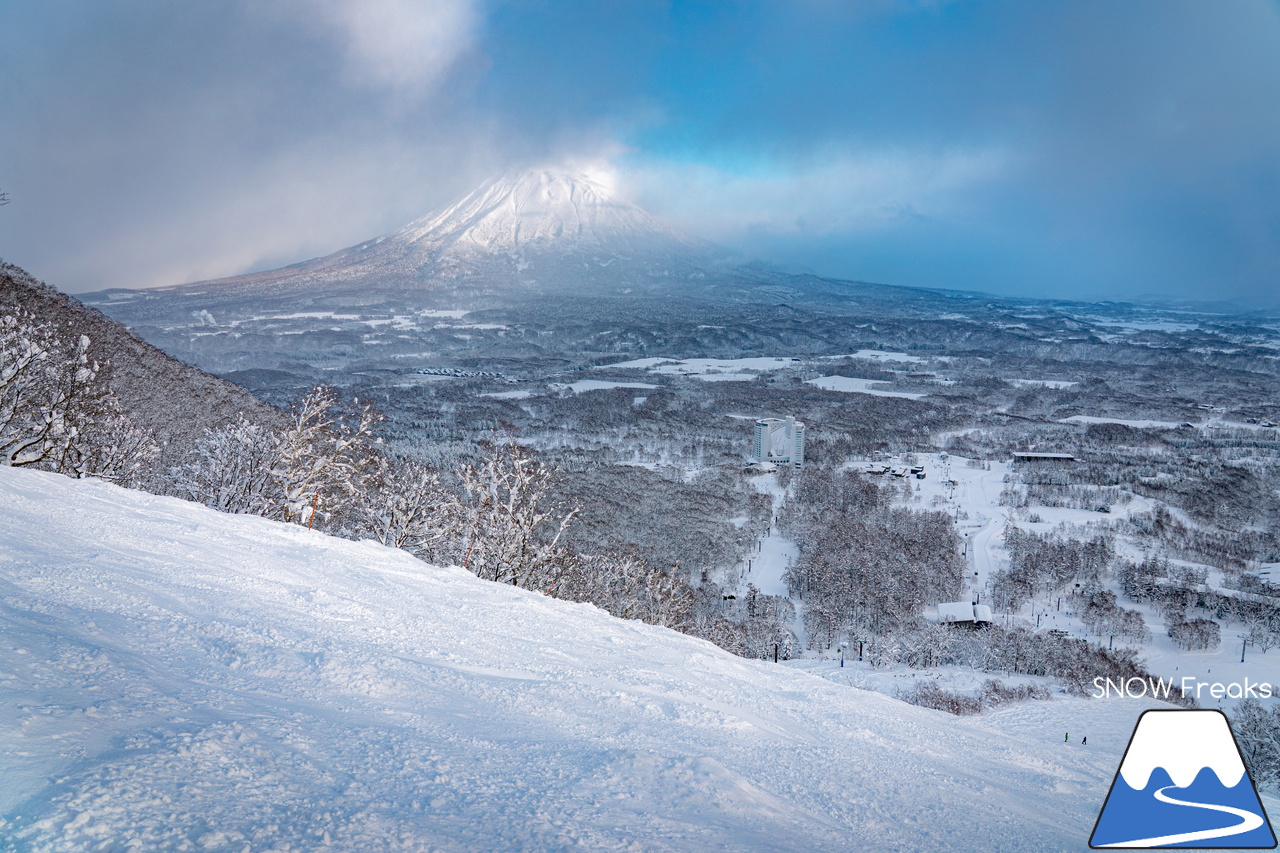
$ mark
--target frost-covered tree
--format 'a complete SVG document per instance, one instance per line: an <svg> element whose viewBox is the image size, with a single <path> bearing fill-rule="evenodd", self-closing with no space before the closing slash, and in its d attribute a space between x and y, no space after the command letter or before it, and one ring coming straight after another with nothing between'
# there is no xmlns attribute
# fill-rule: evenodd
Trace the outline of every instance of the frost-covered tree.
<svg viewBox="0 0 1280 853"><path fill-rule="evenodd" d="M314 524L313 515L329 519L352 503L362 490L361 471L376 463L369 436L380 416L357 401L343 408L332 388L318 387L293 406L291 422L283 430L273 431L240 415L235 422L205 432L186 463L171 470L171 488L179 494L225 512L258 514L300 524Z"/></svg>
<svg viewBox="0 0 1280 853"><path fill-rule="evenodd" d="M1280 632L1276 626L1280 621L1280 613L1268 619L1256 615L1252 615L1245 621L1248 628L1248 642L1265 654L1270 649L1280 643Z"/></svg>
<svg viewBox="0 0 1280 853"><path fill-rule="evenodd" d="M569 562L551 592L555 597L592 604L619 618L640 620L645 614L642 598L642 593L649 570L644 561L634 555L624 554L602 554L598 555L577 555Z"/></svg>
<svg viewBox="0 0 1280 853"><path fill-rule="evenodd" d="M277 492L273 497L271 515L287 522L306 524L312 522L315 514L331 517L349 503L357 493L357 472L368 455L372 428L382 420L370 405L354 400L349 407L342 407L334 390L328 387L316 387L293 407L291 423L276 438L275 466L272 472Z"/></svg>
<svg viewBox="0 0 1280 853"><path fill-rule="evenodd" d="M160 456L159 446L153 433L135 422L120 409L114 398L107 398L109 413L94 420L86 426L82 434L84 440L78 446L74 459L69 461L76 476L92 476L107 480L128 488L148 488L162 485L152 468Z"/></svg>
<svg viewBox="0 0 1280 853"><path fill-rule="evenodd" d="M378 456L373 462L373 469L365 479L365 492L358 503L357 517L362 533L370 535L382 544L403 549L429 560L446 548L449 539L459 533L461 519L457 499L442 486L439 474L421 463L405 460L393 460Z"/></svg>
<svg viewBox="0 0 1280 853"><path fill-rule="evenodd" d="M895 487L880 487L857 475L813 466L796 478L795 493L783 516L783 527L802 543L800 558L783 574L792 595L805 600L804 619L811 647L825 647L885 634L901 623L917 618L926 604L951 600L959 593L963 569L957 536L951 518L943 513L912 510L892 505Z"/></svg>
<svg viewBox="0 0 1280 853"><path fill-rule="evenodd" d="M565 509L553 499L554 472L521 447L511 444L493 451L483 460L462 470L462 497L457 507L463 524L459 543L464 566L480 577L532 589L548 590L568 568L567 553L558 546L563 533L577 513L576 509Z"/></svg>
<svg viewBox="0 0 1280 853"><path fill-rule="evenodd" d="M173 471L173 488L178 494L223 512L250 514L269 514L274 494L273 473L279 466L277 437L260 425L251 423L241 415L235 422L213 430L206 430L204 437L197 441L192 460Z"/></svg>
<svg viewBox="0 0 1280 853"><path fill-rule="evenodd" d="M1274 790L1280 787L1280 707L1273 707L1269 710L1257 699L1245 699L1238 704L1232 717L1232 727L1246 764L1254 781L1258 786Z"/></svg>
<svg viewBox="0 0 1280 853"><path fill-rule="evenodd" d="M0 317L0 464L40 467L78 475L92 473L83 462L86 456L85 430L95 419L110 413L105 384L99 381L100 366L89 359L90 340L82 334L70 346L49 326L20 310Z"/></svg>
<svg viewBox="0 0 1280 853"><path fill-rule="evenodd" d="M653 569L646 575L643 591L642 607L644 611L641 618L650 624L659 625L686 633L693 625L693 615L696 599L689 587L677 578L658 569Z"/></svg>
<svg viewBox="0 0 1280 853"><path fill-rule="evenodd" d="M1219 647L1221 639L1221 631L1218 623L1209 619L1199 618L1188 620L1174 615L1167 620L1167 633L1176 645L1185 650L1211 649Z"/></svg>

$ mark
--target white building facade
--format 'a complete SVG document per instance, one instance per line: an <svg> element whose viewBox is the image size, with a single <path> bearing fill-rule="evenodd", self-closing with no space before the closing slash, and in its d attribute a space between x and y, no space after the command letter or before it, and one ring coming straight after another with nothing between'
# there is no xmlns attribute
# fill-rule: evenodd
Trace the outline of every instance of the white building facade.
<svg viewBox="0 0 1280 853"><path fill-rule="evenodd" d="M792 415L785 418L768 418L760 419L755 422L753 457L758 463L789 464L797 470L802 469L804 460L804 424L798 421Z"/></svg>

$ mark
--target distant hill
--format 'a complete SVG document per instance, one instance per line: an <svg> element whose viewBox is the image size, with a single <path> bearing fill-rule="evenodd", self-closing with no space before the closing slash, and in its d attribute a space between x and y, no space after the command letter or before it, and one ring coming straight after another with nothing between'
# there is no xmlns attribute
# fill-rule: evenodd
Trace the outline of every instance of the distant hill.
<svg viewBox="0 0 1280 853"><path fill-rule="evenodd" d="M64 331L69 338L83 334L91 340L90 358L110 364L109 387L131 419L154 432L161 446L161 465L178 464L205 430L232 421L239 412L254 421L273 424L283 421L283 413L252 396L244 389L181 362L145 342L123 325L35 278L17 266L0 262L0 312L20 308Z"/></svg>

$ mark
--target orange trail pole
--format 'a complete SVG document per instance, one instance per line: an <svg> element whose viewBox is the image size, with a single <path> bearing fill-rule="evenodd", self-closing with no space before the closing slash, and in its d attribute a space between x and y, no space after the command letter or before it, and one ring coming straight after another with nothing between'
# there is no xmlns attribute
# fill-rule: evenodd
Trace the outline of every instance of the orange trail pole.
<svg viewBox="0 0 1280 853"><path fill-rule="evenodd" d="M308 530L311 530L315 519L318 502L318 492L317 492L313 501L313 510L308 523Z"/></svg>

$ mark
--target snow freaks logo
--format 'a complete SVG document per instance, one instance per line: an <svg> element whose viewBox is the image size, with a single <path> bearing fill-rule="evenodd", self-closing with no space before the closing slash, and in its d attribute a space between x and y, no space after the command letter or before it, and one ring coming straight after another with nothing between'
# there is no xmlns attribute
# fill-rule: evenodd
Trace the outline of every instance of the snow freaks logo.
<svg viewBox="0 0 1280 853"><path fill-rule="evenodd" d="M1216 710L1148 710L1140 717L1090 838L1090 848L1153 848L1188 847L1222 849L1268 849L1276 847L1275 836L1244 764L1226 716Z"/></svg>
<svg viewBox="0 0 1280 853"><path fill-rule="evenodd" d="M1254 682L1247 678L1243 681L1225 684L1218 682L1203 682L1191 676L1184 677L1178 682L1149 676L1118 679L1098 677L1093 680L1093 698L1110 698L1114 695L1119 697L1168 699L1176 687L1184 698L1200 699L1206 692L1210 698L1219 699L1226 697L1235 699L1246 698L1262 699L1271 698L1279 692L1275 686L1267 682Z"/></svg>

